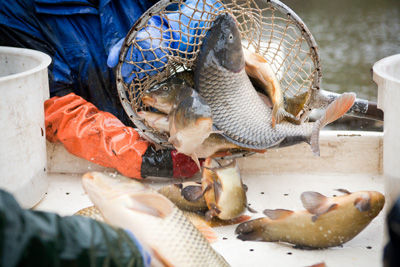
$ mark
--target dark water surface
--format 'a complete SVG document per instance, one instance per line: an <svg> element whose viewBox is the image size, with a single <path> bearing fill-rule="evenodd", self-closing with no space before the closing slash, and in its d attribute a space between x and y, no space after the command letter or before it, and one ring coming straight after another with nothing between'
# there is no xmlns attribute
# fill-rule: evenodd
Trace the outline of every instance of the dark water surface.
<svg viewBox="0 0 400 267"><path fill-rule="evenodd" d="M301 17L313 35L319 47L323 75L321 88L331 91L338 92L353 91L359 97L375 101L377 96L377 87L372 80L371 69L375 62L387 56L400 53L400 0L281 0ZM347 121L346 125L335 125L340 129L350 128L356 130L373 130L380 129L381 124L372 122L349 122L349 120L342 120L342 124Z"/></svg>
<svg viewBox="0 0 400 267"><path fill-rule="evenodd" d="M319 45L323 75L322 88L336 92L355 91L359 97L376 100L376 85L372 82L371 69L372 65L380 59L400 52L400 0L282 0L301 17L310 30Z"/></svg>

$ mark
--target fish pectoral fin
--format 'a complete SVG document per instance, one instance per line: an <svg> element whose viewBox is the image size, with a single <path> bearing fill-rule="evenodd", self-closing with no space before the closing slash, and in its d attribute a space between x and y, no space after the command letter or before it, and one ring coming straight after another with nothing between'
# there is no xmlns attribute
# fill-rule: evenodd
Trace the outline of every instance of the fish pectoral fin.
<svg viewBox="0 0 400 267"><path fill-rule="evenodd" d="M205 219L208 223L209 222L213 219L214 215L214 212L212 210L208 210L205 214Z"/></svg>
<svg viewBox="0 0 400 267"><path fill-rule="evenodd" d="M258 211L250 207L248 203L246 206L246 207L249 212L254 213L258 213Z"/></svg>
<svg viewBox="0 0 400 267"><path fill-rule="evenodd" d="M263 212L266 216L272 220L275 220L284 219L289 216L293 214L294 212L290 210L282 209L277 209L273 210L269 209L265 209Z"/></svg>
<svg viewBox="0 0 400 267"><path fill-rule="evenodd" d="M346 189L335 189L335 190L344 194L348 194L346 195L353 194L351 192Z"/></svg>
<svg viewBox="0 0 400 267"><path fill-rule="evenodd" d="M130 195L131 202L127 206L127 208L135 211L144 213L153 216L163 218L167 216L172 213L174 205L164 196L157 193L143 193L141 194L134 194Z"/></svg>
<svg viewBox="0 0 400 267"><path fill-rule="evenodd" d="M198 200L202 197L203 197L205 190L203 191L202 187L200 186L193 185L191 186L186 186L186 187L182 189L181 194L185 200L192 202L194 202Z"/></svg>
<svg viewBox="0 0 400 267"><path fill-rule="evenodd" d="M191 157L196 164L199 169L200 172L202 172L202 170L198 157L195 152L191 154Z"/></svg>
<svg viewBox="0 0 400 267"><path fill-rule="evenodd" d="M371 200L368 194L368 197L358 197L354 202L354 206L361 212L369 211L371 207Z"/></svg>
<svg viewBox="0 0 400 267"><path fill-rule="evenodd" d="M328 198L325 196L317 192L310 191L306 191L301 194L301 200L304 208L308 211L313 214L317 214L321 209L325 205Z"/></svg>
<svg viewBox="0 0 400 267"><path fill-rule="evenodd" d="M332 210L336 209L339 206L337 205L339 204L335 203L331 205L326 209L325 209L318 211L318 213L313 216L312 217L312 222L314 222L322 215L327 213Z"/></svg>
<svg viewBox="0 0 400 267"><path fill-rule="evenodd" d="M276 124L279 124L283 119L288 118L292 120L295 124L299 124L302 122L294 116L294 115L286 111L283 107L279 106L279 104L275 104L273 108L272 115L272 117L273 123L275 119ZM274 124L273 127L275 126Z"/></svg>

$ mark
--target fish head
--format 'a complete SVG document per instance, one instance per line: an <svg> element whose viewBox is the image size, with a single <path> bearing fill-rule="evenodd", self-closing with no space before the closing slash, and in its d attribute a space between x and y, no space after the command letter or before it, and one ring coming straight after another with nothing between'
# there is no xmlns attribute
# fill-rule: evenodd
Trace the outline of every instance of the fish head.
<svg viewBox="0 0 400 267"><path fill-rule="evenodd" d="M93 202L101 203L103 201L110 201L117 198L123 194L128 191L131 193L145 192L147 190L146 186L141 183L131 179L129 179L119 175L115 175L115 177L112 177L103 173L97 172L90 172L83 175L82 180L82 184L85 190L89 195Z"/></svg>
<svg viewBox="0 0 400 267"><path fill-rule="evenodd" d="M369 217L373 218L379 214L379 213L383 208L385 202L385 198L384 195L379 192L375 191L359 191L361 192L352 193L355 195L353 196L354 200L353 203L355 207L356 208L361 212L367 212Z"/></svg>
<svg viewBox="0 0 400 267"><path fill-rule="evenodd" d="M206 59L210 57L207 55L213 54L213 60L217 61L217 64L232 72L240 72L244 68L245 64L241 41L241 35L238 28L238 24L235 18L230 13L223 13L218 16L209 30L206 35L204 43L202 46L201 54L205 56Z"/></svg>
<svg viewBox="0 0 400 267"><path fill-rule="evenodd" d="M136 219L150 217L164 218L172 212L173 205L168 199L154 191L149 187L137 181L118 175L114 177L98 172L91 172L85 174L82 178L82 183L85 190L94 204L103 212L105 210L112 210L114 215L119 212L126 214L118 214L122 216L136 217ZM103 213L106 219L111 220L107 215ZM119 207L121 210L117 211Z"/></svg>
<svg viewBox="0 0 400 267"><path fill-rule="evenodd" d="M191 93L189 94L180 101L172 112L172 116L173 118L170 122L173 126L170 134L174 134L173 131L182 132L180 133L188 132L188 134L192 134L194 136L201 136L201 140L200 145L211 133L213 124L211 110L205 100L195 91L191 89Z"/></svg>
<svg viewBox="0 0 400 267"><path fill-rule="evenodd" d="M160 83L149 89L144 91L142 98L143 103L147 105L155 108L165 113L169 113L172 107L177 100L178 97L186 86L185 81L177 77L173 77L161 83Z"/></svg>

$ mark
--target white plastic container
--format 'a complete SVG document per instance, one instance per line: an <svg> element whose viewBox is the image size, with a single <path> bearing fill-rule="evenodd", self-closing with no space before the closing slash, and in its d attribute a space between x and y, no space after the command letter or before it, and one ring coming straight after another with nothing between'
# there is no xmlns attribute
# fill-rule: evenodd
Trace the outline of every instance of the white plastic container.
<svg viewBox="0 0 400 267"><path fill-rule="evenodd" d="M400 196L400 53L383 59L375 63L373 67L373 79L378 86L378 107L384 111L384 135L383 170L385 178L385 192L387 203L386 207L390 208L395 200Z"/></svg>
<svg viewBox="0 0 400 267"><path fill-rule="evenodd" d="M0 187L12 193L23 207L30 208L40 201L48 187L45 131L44 124L44 102L49 96L49 91L47 67L51 62L51 58L47 55L36 50L6 47L0 47Z"/></svg>

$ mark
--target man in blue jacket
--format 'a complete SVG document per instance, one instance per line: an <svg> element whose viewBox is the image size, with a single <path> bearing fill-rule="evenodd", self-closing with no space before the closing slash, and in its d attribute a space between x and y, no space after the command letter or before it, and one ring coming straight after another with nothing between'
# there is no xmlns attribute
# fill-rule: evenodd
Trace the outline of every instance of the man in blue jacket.
<svg viewBox="0 0 400 267"><path fill-rule="evenodd" d="M199 170L191 159L173 150L165 150L157 151L139 136L123 109L117 94L113 67L119 56L117 44L127 33L141 14L153 5L157 1L133 0L22 0L14 1L0 0L0 45L35 49L46 53L52 57L53 61L49 68L50 93L52 98L45 103L46 135L48 140L54 142L60 141L70 153L104 166L114 168L126 176L140 179L149 176L189 178ZM187 0L187 4L194 6L197 1ZM92 128L82 127L90 122ZM95 131L99 131L100 135L93 135ZM107 67L107 61L114 65ZM155 25L161 22L154 20Z"/></svg>
<svg viewBox="0 0 400 267"><path fill-rule="evenodd" d="M49 78L51 99L45 101L45 119L47 140L55 142L60 141L73 154L102 165L115 168L127 176L139 179L149 176L170 177L189 177L198 171L196 164L187 156L179 154L174 150L155 151L148 142L140 138L121 106L117 93L113 68L118 60L121 41L142 13L157 1L130 0L0 0L0 46L11 46L39 50L51 56L53 60L49 68ZM21 209L8 192L0 191L0 266L90 266L96 265L107 266L149 266L148 254L130 233L92 220L76 216L62 218L55 214ZM194 6L197 1L187 0L185 4Z"/></svg>

